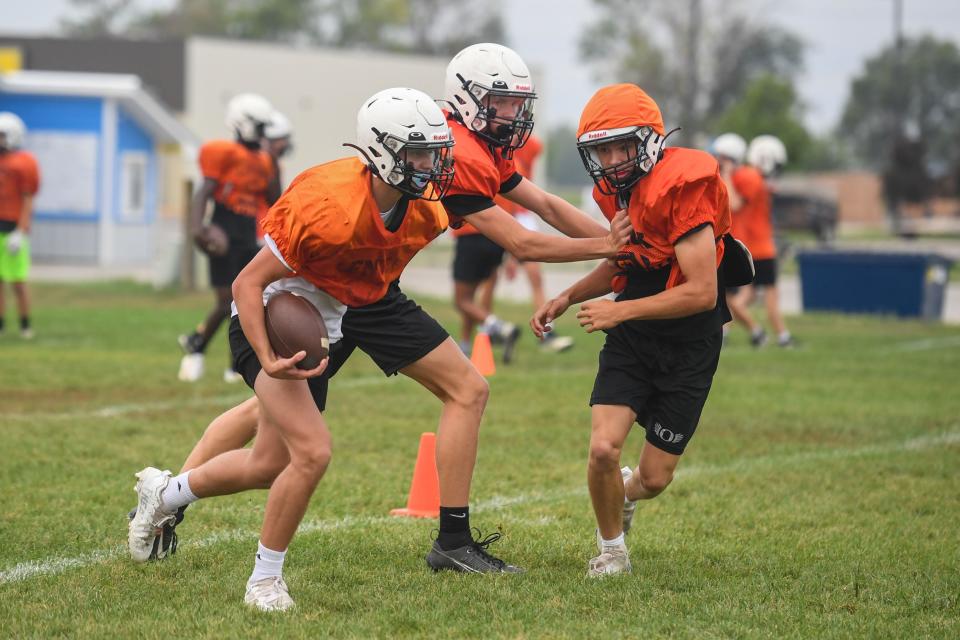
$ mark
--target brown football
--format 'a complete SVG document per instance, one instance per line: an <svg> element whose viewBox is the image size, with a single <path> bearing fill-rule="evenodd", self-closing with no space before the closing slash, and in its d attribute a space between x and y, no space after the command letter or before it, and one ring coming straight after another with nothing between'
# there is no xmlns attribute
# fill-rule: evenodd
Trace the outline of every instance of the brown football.
<svg viewBox="0 0 960 640"><path fill-rule="evenodd" d="M227 234L222 227L215 224L211 224L204 227L200 237L197 241L198 248L209 255L219 257L226 255L229 249L230 242Z"/></svg>
<svg viewBox="0 0 960 640"><path fill-rule="evenodd" d="M317 367L329 351L329 339L323 318L314 305L304 298L287 291L281 291L271 296L265 308L265 322L267 334L274 351L279 357L288 358L301 351L306 351L306 357L297 364L298 368L308 370Z"/></svg>

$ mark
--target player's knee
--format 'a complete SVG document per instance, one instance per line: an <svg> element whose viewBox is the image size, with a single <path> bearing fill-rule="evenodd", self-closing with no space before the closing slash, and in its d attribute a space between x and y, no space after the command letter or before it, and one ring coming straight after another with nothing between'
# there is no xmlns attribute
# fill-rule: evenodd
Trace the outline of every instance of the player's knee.
<svg viewBox="0 0 960 640"><path fill-rule="evenodd" d="M599 438L595 438L591 440L589 462L591 468L598 469L619 468L619 464L621 449L613 442L607 439Z"/></svg>
<svg viewBox="0 0 960 640"><path fill-rule="evenodd" d="M474 370L470 370L468 374L463 376L458 377L455 388L451 390L449 396L451 400L465 407L482 412L486 405L489 395L489 385L486 379Z"/></svg>
<svg viewBox="0 0 960 640"><path fill-rule="evenodd" d="M649 493L658 494L665 490L673 480L673 471L665 469L647 470L640 469L640 479L643 486Z"/></svg>
<svg viewBox="0 0 960 640"><path fill-rule="evenodd" d="M296 456L291 462L301 473L315 480L319 480L325 472L332 458L332 452L330 446L323 444L315 444L317 445L301 447L298 451Z"/></svg>

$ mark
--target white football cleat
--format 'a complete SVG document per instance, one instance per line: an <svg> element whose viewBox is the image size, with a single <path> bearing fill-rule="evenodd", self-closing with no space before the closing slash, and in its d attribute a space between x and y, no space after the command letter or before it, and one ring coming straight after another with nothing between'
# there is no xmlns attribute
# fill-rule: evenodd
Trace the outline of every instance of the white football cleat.
<svg viewBox="0 0 960 640"><path fill-rule="evenodd" d="M204 371L204 354L200 353L191 353L183 356L181 360L178 376L179 380L186 382L195 382L202 378Z"/></svg>
<svg viewBox="0 0 960 640"><path fill-rule="evenodd" d="M558 336L551 332L544 336L544 338L541 342L541 350L557 353L561 353L568 350L574 346L574 339L570 336Z"/></svg>
<svg viewBox="0 0 960 640"><path fill-rule="evenodd" d="M166 487L171 476L170 471L162 471L150 466L135 474L138 480L134 488L138 495L138 504L136 513L128 524L128 546L132 559L137 562L146 562L150 557L156 537L162 530L164 525L175 519L175 513L168 513L162 509L161 494Z"/></svg>
<svg viewBox="0 0 960 640"><path fill-rule="evenodd" d="M244 599L245 604L265 612L278 611L285 611L295 606L294 600L290 597L288 587L281 576L272 576L252 583L248 583Z"/></svg>
<svg viewBox="0 0 960 640"><path fill-rule="evenodd" d="M627 549L625 545L615 547L606 547L600 555L589 560L587 577L602 577L624 573L630 573L632 569Z"/></svg>
<svg viewBox="0 0 960 640"><path fill-rule="evenodd" d="M244 381L241 374L229 367L224 370L223 379L225 383L232 384Z"/></svg>

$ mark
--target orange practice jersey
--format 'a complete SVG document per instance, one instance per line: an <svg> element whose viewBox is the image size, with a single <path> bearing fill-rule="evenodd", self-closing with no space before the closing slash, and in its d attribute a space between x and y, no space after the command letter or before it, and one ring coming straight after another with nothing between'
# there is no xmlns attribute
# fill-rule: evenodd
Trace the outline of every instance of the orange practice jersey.
<svg viewBox="0 0 960 640"><path fill-rule="evenodd" d="M640 179L632 190L628 211L633 228L630 241L621 248L616 260L621 271L613 280L614 291L621 291L625 286L627 272L636 269L653 270L671 266L667 288L680 284L684 279L676 261L674 245L684 235L704 223L712 225L715 238L719 239L730 230L730 214L727 192L720 178L717 161L709 154L694 149L672 148L664 151L663 157L648 175ZM618 209L615 196L602 195L596 187L593 196L607 219L612 219ZM717 266L723 257L723 243L717 241Z"/></svg>
<svg viewBox="0 0 960 640"><path fill-rule="evenodd" d="M389 284L398 278L413 256L448 227L448 217L440 203L417 199L409 200L404 218L396 232L389 232L385 227L371 189L369 169L357 158L345 158L314 167L300 174L270 210L264 221L264 230L276 244L287 264L299 275L347 306L362 306L378 301L386 294Z"/></svg>
<svg viewBox="0 0 960 640"><path fill-rule="evenodd" d="M19 223L23 208L23 196L33 196L39 191L39 169L35 157L28 151L18 150L0 154L0 221Z"/></svg>
<svg viewBox="0 0 960 640"><path fill-rule="evenodd" d="M267 190L274 173L273 163L267 151L250 149L238 142L220 140L206 143L200 148L199 163L203 177L217 181L214 199L236 214L254 217L263 215L269 207L266 198Z"/></svg>
<svg viewBox="0 0 960 640"><path fill-rule="evenodd" d="M744 201L740 208L732 212L732 234L744 243L750 251L754 259L761 260L776 258L776 251L771 216L771 196L766 183L761 173L752 166L740 166L734 172L732 178L733 187Z"/></svg>
<svg viewBox="0 0 960 640"><path fill-rule="evenodd" d="M475 135L461 123L448 116L448 122L455 141L454 152L454 163L455 173L453 181L443 196L460 195L483 196L494 202L499 193L501 185L513 176L517 170L513 159L504 159L498 150L492 150L487 142ZM459 236L479 233L473 226L456 216L451 216L451 225L454 229L454 235Z"/></svg>

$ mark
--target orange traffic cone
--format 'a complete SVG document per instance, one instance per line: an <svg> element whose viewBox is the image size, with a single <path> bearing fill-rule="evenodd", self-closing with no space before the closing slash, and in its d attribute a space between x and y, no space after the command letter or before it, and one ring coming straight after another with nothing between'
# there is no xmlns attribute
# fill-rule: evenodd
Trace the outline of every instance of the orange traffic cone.
<svg viewBox="0 0 960 640"><path fill-rule="evenodd" d="M435 459L435 433L422 433L412 481L406 508L391 509L390 515L426 518L439 518L439 482Z"/></svg>
<svg viewBox="0 0 960 640"><path fill-rule="evenodd" d="M489 335L483 332L477 332L471 353L471 362L482 376L493 376L496 370L491 343Z"/></svg>

